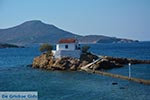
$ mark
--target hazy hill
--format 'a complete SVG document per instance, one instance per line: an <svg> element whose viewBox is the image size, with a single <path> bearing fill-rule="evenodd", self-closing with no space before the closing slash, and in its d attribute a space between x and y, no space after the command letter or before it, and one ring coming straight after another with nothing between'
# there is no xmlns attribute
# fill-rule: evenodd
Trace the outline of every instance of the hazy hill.
<svg viewBox="0 0 150 100"><path fill-rule="evenodd" d="M121 38L111 37L100 35L86 35L88 36L80 37L79 39L81 43L126 43L135 42L139 42L137 40L125 39Z"/></svg>
<svg viewBox="0 0 150 100"><path fill-rule="evenodd" d="M77 37L80 35L76 35L71 33L58 28L56 26L43 23L43 22L36 20L32 20L34 21L28 21L22 24L11 28L5 29L0 29L0 44L1 42L4 43L13 43L24 44L37 43L41 43L45 42L56 43L59 39L63 38L72 37L78 36Z"/></svg>
<svg viewBox="0 0 150 100"><path fill-rule="evenodd" d="M46 24L38 20L31 20L33 21L28 21L21 24L17 26L10 28L4 29L0 29L0 43L4 43L19 44L25 44L42 43L57 43L58 40L62 38L73 38L75 37L80 39L78 40L82 43L105 43L122 42L134 42L134 41L126 39L120 39L112 37L103 36L99 35L94 35L82 36L68 32L56 27L56 26L48 24Z"/></svg>

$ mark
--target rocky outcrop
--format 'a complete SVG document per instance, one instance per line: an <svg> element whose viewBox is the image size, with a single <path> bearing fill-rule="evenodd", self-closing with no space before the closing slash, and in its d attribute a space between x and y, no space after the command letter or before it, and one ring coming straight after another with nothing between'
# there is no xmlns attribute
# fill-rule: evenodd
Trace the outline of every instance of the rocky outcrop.
<svg viewBox="0 0 150 100"><path fill-rule="evenodd" d="M80 59L72 58L69 57L55 58L52 56L48 56L47 54L43 54L35 58L34 59L32 66L34 68L39 68L49 70L69 70L73 71L80 70L85 66L90 63L99 58L99 60L89 66L88 65L88 69L97 70L106 69L119 68L124 66L124 64L129 64L127 63L136 64L150 64L150 60L138 60L134 59L120 58L116 58L112 57L104 56L99 57L90 53L85 53L81 55Z"/></svg>
<svg viewBox="0 0 150 100"><path fill-rule="evenodd" d="M93 59L97 59L98 57L94 55L90 54L92 53L89 53L81 55L81 58L80 59L68 57L56 58L55 58L52 56L47 56L47 54L43 54L35 58L34 59L32 66L34 68L38 68L50 70L70 70L74 71L76 70L80 70L81 67L84 66L89 63L93 61Z"/></svg>
<svg viewBox="0 0 150 100"><path fill-rule="evenodd" d="M130 64L128 63L135 64L150 64L150 60L141 60L126 58L118 58L106 56L101 56L101 59L91 66L88 68L91 69L97 70L106 69L119 68L124 66L126 64Z"/></svg>
<svg viewBox="0 0 150 100"><path fill-rule="evenodd" d="M88 61L89 63L92 62L94 62L92 61L98 59L98 56L95 55L89 52L87 53L82 53L80 57L80 61Z"/></svg>
<svg viewBox="0 0 150 100"><path fill-rule="evenodd" d="M107 59L103 58L97 62L90 67L90 69L98 70L103 69L109 69L116 68L123 67L123 65L115 62L114 61L110 61Z"/></svg>
<svg viewBox="0 0 150 100"><path fill-rule="evenodd" d="M128 58L119 58L106 56L102 56L103 59L107 59L109 61L120 64L129 64L127 63L136 64L150 64L150 60L140 60Z"/></svg>

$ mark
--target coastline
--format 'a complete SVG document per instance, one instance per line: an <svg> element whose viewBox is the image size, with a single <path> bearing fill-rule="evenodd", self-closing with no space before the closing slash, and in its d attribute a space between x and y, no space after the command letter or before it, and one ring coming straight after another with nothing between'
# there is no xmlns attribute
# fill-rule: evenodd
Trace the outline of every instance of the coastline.
<svg viewBox="0 0 150 100"><path fill-rule="evenodd" d="M100 74L105 76L109 76L111 77L123 79L140 83L141 84L143 84L150 85L150 80L146 80L137 78L132 78L134 77L129 78L128 76L124 76L116 74L108 73L101 70L107 70L115 68L120 68L129 63L134 64L150 64L150 60L140 60L128 58L120 58L105 56L100 56L94 55L90 53L86 54L83 54L85 55L80 57L82 58L78 59L77 59L69 57L64 57L56 59L51 56L47 56L46 54L43 54L35 58L34 58L32 66L32 68L37 68L46 70L50 70L55 71L53 70L66 71L85 71L89 73L93 73ZM93 60L94 58L98 60ZM90 54L90 58L89 56Z"/></svg>
<svg viewBox="0 0 150 100"><path fill-rule="evenodd" d="M87 67L88 68L92 70L99 70L103 69L107 70L108 69L124 67L124 65L126 65L130 63L133 64L150 64L150 60L142 60L127 58L112 57L108 56L101 56L95 55L91 53L83 53L79 59L77 58L67 57L55 58L51 55L46 55L48 54L45 53L41 54L41 55L34 58L32 65L33 68L39 68L49 70L71 70L73 71L85 69L82 67L84 67L91 63L92 64Z"/></svg>

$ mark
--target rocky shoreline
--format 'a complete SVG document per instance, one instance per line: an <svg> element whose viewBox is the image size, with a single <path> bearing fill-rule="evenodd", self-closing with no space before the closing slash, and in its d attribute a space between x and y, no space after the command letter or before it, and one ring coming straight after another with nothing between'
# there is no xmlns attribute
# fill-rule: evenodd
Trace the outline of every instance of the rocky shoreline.
<svg viewBox="0 0 150 100"><path fill-rule="evenodd" d="M55 58L52 56L48 56L47 54L43 54L35 58L34 58L32 66L33 68L37 68L51 70L70 70L74 71L76 70L80 70L82 66L84 66L93 61L93 59L97 59L98 57L90 53L88 54L82 54L80 58L80 59L73 58L69 57Z"/></svg>
<svg viewBox="0 0 150 100"><path fill-rule="evenodd" d="M129 63L134 64L150 64L150 60L141 60L126 58L120 58L105 56L101 56L99 57L90 53L83 53L80 58L81 59L71 58L69 57L55 58L53 56L47 55L46 53L44 54L43 54L35 58L34 58L32 66L34 68L38 68L48 70L67 70L74 71L81 70L81 68L92 62L97 59L100 59L97 62L88 67L89 69L94 70L108 69L117 68L123 67L124 65Z"/></svg>

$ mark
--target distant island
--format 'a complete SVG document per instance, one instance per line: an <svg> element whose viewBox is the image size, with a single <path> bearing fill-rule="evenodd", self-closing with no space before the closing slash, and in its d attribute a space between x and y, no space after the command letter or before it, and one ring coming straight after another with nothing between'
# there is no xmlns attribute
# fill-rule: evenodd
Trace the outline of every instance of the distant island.
<svg viewBox="0 0 150 100"><path fill-rule="evenodd" d="M100 35L89 35L79 38L80 43L126 43L139 42L138 40L134 40L121 38L112 37Z"/></svg>
<svg viewBox="0 0 150 100"><path fill-rule="evenodd" d="M72 33L61 29L53 25L43 23L42 21L36 20L31 20L33 21L28 21L21 24L20 25L5 29L0 29L0 43L4 43L21 44L34 44L47 43L56 44L58 40L62 39L63 38L72 38L76 37L78 39L80 43L123 43L134 42L138 42L138 40L134 40L121 38L112 37L99 35L91 35L83 36Z"/></svg>
<svg viewBox="0 0 150 100"><path fill-rule="evenodd" d="M15 44L8 44L0 43L0 49L3 48L23 48L23 46L13 45Z"/></svg>

